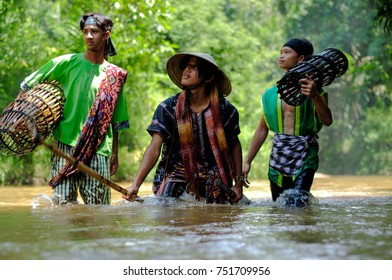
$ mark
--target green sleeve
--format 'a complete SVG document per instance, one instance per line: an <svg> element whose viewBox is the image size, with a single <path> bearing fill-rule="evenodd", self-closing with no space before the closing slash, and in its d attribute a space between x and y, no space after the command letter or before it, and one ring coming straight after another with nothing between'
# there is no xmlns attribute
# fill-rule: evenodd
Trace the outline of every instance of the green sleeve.
<svg viewBox="0 0 392 280"><path fill-rule="evenodd" d="M113 113L112 122L114 132L115 131L119 131L124 129L129 128L128 115L127 105L126 101L126 97L124 91L124 84L119 94L117 102L115 109Z"/></svg>
<svg viewBox="0 0 392 280"><path fill-rule="evenodd" d="M25 78L21 85L22 89L25 91L33 87L43 81L49 81L56 80L62 84L64 83L65 76L64 73L66 73L68 63L63 63L70 60L70 55L64 55L50 60L40 68Z"/></svg>

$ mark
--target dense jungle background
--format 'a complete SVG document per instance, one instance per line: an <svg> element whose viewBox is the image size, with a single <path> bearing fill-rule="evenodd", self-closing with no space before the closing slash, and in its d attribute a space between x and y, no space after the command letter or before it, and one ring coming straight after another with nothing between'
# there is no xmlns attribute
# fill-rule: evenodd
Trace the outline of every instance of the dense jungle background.
<svg viewBox="0 0 392 280"><path fill-rule="evenodd" d="M260 118L260 99L263 92L277 82L284 73L277 67L277 60L282 44L292 37L303 37L312 41L316 54L328 47L340 49L349 59L349 68L346 74L327 87L334 122L331 127L324 127L319 134L320 152L320 163L319 172L337 175L392 175L392 65L391 0L184 0L120 0L116 1L52 0L0 0L0 113L18 95L20 82L49 59L67 53L84 52L85 48L78 24L80 16L84 13L94 11L109 15L114 21L112 38L118 54L109 60L129 71L126 90L129 107L130 129L120 134L120 169L112 179L116 181L131 181L136 173L145 148L150 143L150 136L146 131L156 106L164 99L180 91L166 75L165 65L168 58L178 51L197 51L210 53L231 79L233 90L228 99L239 109L241 130L240 138L245 156ZM44 147L38 147L35 151L21 157L0 155L0 185L42 184L49 180L50 151ZM266 142L253 163L250 180L266 177L270 145Z"/></svg>

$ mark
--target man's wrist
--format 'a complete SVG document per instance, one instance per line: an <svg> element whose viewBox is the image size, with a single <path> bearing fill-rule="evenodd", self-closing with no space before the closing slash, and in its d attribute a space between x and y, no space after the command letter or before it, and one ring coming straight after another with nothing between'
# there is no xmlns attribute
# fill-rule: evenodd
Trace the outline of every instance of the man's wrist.
<svg viewBox="0 0 392 280"><path fill-rule="evenodd" d="M249 182L246 180L245 179L243 176L239 175L238 175L233 179L235 179L235 183L241 182L243 186L244 185L245 187L249 187Z"/></svg>

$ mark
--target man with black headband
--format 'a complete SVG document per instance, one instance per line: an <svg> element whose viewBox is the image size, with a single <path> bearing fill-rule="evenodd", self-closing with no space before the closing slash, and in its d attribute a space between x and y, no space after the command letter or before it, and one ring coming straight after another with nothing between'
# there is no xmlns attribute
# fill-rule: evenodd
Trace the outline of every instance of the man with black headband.
<svg viewBox="0 0 392 280"><path fill-rule="evenodd" d="M113 23L109 17L96 13L82 15L79 23L87 50L83 53L69 54L54 58L49 61L39 69L24 79L21 85L22 91L26 91L33 87L40 82L56 80L61 84L66 99L63 110L63 116L53 132L57 148L79 161L81 161L107 179L118 170L118 132L129 127L125 95L123 89L126 80L127 72L123 69L107 61L108 57L116 54L111 38ZM77 203L78 190L85 204L110 204L111 197L110 188L84 174L57 154L53 154L51 168L53 177L49 183L54 190L53 198L58 204L71 203Z"/></svg>
<svg viewBox="0 0 392 280"><path fill-rule="evenodd" d="M332 124L332 115L328 105L328 94L318 87L308 74L305 78L301 79L301 94L307 96L303 104L296 106L292 106L279 98L277 85L269 89L262 95L262 114L260 122L256 130L244 163L243 176L247 178L253 160L265 141L270 129L275 133L273 141L269 165L268 177L270 181L270 187L273 201L276 201L283 192L290 189L282 202L287 205L294 206L304 206L309 203L310 191L315 173L319 164L317 134L324 125L328 126ZM293 38L283 45L278 61L278 66L286 72L293 68L300 62L308 59L313 53L313 46L308 40Z"/></svg>
<svg viewBox="0 0 392 280"><path fill-rule="evenodd" d="M242 197L244 180L241 175L242 169L242 149L238 136L240 132L238 111L225 97L231 93L231 85L230 81L211 56L203 53L188 52L175 54L167 61L167 72L172 81L180 88L181 92L163 101L157 108L147 130L152 137L151 141L144 154L140 168L132 185L128 189L128 195L123 197L128 200L134 200L141 185L158 160L162 149L162 156L156 170L153 185L153 192L159 197L178 197L187 192L198 200L202 199L207 203L221 204L238 202Z"/></svg>

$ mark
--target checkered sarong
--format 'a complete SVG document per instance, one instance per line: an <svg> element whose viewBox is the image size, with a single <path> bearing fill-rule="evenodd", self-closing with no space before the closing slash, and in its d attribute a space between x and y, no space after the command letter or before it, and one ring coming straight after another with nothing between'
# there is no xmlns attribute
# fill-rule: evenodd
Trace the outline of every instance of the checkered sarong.
<svg viewBox="0 0 392 280"><path fill-rule="evenodd" d="M309 135L307 136L296 136L276 133L274 136L270 158L269 166L273 169L281 173L286 176L292 176L296 175L298 171L303 165L308 152L309 146L310 143L314 143L316 140L316 136Z"/></svg>

